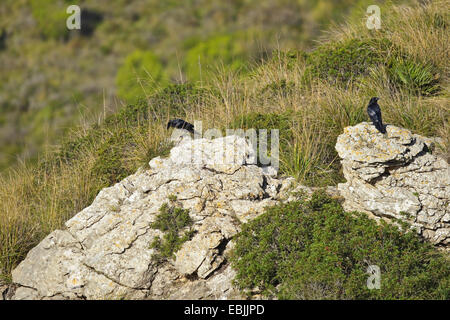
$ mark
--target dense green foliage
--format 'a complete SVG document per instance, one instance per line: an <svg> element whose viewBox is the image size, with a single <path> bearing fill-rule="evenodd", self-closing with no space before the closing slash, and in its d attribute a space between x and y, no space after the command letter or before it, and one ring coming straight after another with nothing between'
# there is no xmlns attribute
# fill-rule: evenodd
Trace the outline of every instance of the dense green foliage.
<svg viewBox="0 0 450 320"><path fill-rule="evenodd" d="M204 103L211 91L203 87L198 86L188 82L183 84L171 84L162 90L153 95L149 99L149 104L152 110L152 113L168 117L187 117L195 108Z"/></svg>
<svg viewBox="0 0 450 320"><path fill-rule="evenodd" d="M281 299L450 299L450 266L448 258L428 244L422 242L414 232L401 233L395 226L384 223L378 224L363 214L345 212L337 201L330 198L321 192L316 192L310 200L302 200L267 208L264 214L243 226L242 232L237 236L232 262L237 271L236 284L242 289L252 290L258 288L268 297L275 296ZM366 284L369 276L366 269L371 265L380 266L381 276L381 289L368 289Z"/></svg>
<svg viewBox="0 0 450 320"><path fill-rule="evenodd" d="M151 248L156 249L157 252L151 257L157 261L161 261L165 259L173 258L175 252L178 251L183 243L191 239L193 235L193 230L189 229L185 230L193 224L193 222L189 215L189 211L166 203L161 206L160 211L154 223L152 223L152 228L157 229L165 233L162 237L156 237L152 243Z"/></svg>
<svg viewBox="0 0 450 320"><path fill-rule="evenodd" d="M367 41L352 39L343 43L337 43L325 44L319 47L306 57L307 68L304 77L309 80L314 79L322 79L343 82L345 83L352 79L356 78L362 75L367 75L370 71L369 67L373 67L383 62L383 57L386 56L388 43L387 41L375 41L371 40Z"/></svg>
<svg viewBox="0 0 450 320"><path fill-rule="evenodd" d="M108 137L104 143L102 143L97 151L96 160L92 169L97 174L101 180L103 185L108 186L113 184L121 180L132 173L131 168L127 167L123 162L126 158L126 154L130 152L130 150L133 146L131 133L125 129L126 130L119 130L113 133L111 137Z"/></svg>

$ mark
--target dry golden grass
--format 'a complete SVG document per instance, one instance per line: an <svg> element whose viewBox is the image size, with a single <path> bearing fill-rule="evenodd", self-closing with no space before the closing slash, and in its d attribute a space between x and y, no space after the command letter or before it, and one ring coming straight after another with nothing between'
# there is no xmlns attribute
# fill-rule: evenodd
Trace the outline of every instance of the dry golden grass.
<svg viewBox="0 0 450 320"><path fill-rule="evenodd" d="M52 231L58 228L75 213L84 208L88 202L92 200L92 186L95 182L88 169L92 158L87 158L84 162L68 166L54 167L45 173L36 168L23 165L9 172L0 179L0 254L2 271L9 270L21 260L29 249L36 244L36 239L40 239Z"/></svg>

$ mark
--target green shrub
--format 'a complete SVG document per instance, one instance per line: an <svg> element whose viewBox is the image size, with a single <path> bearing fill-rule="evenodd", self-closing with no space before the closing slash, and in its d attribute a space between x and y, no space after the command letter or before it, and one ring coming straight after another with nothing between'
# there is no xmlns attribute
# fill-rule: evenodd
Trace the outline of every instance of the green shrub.
<svg viewBox="0 0 450 320"><path fill-rule="evenodd" d="M146 145L143 149L142 153L137 152L138 144L143 143L149 134L149 127L146 125L140 125L121 128L115 128L114 131L106 131L101 143L95 144L95 162L92 168L93 175L103 182L104 187L112 185L118 182L135 172L139 167L146 166L151 159L156 156L167 156L172 146L171 142L165 141L155 145Z"/></svg>
<svg viewBox="0 0 450 320"><path fill-rule="evenodd" d="M150 95L158 88L164 87L168 84L168 79L163 66L159 58L153 53L149 51L136 50L125 58L124 64L120 68L117 74L116 79L118 90L118 96L132 104Z"/></svg>
<svg viewBox="0 0 450 320"><path fill-rule="evenodd" d="M128 104L126 107L122 108L117 112L113 114L106 117L105 122L106 126L111 126L114 124L118 124L124 126L136 126L140 123L143 123L149 119L150 110L147 101L144 99L142 99L133 104Z"/></svg>
<svg viewBox="0 0 450 320"><path fill-rule="evenodd" d="M306 59L306 69L303 77L303 81L308 82L312 79L317 78L329 81L345 83L359 76L368 74L369 68L384 63L386 51L390 44L388 40L364 40L352 39L344 42L328 43L317 48L308 55Z"/></svg>
<svg viewBox="0 0 450 320"><path fill-rule="evenodd" d="M338 42L325 44L312 51L306 58L306 69L302 79L303 83L308 83L313 79L320 79L334 82L338 84L344 84L349 81L358 79L359 77L369 75L371 69L378 66L385 68L391 80L398 88L402 88L408 90L413 94L430 95L437 93L440 89L438 85L440 76L436 69L433 65L417 62L412 58L401 52L401 49L395 46L387 39L373 39L365 40L351 39L342 43Z"/></svg>
<svg viewBox="0 0 450 320"><path fill-rule="evenodd" d="M62 141L61 146L56 154L56 158L65 162L70 162L78 159L89 150L96 147L96 144L104 138L109 139L109 142L115 144L120 140L118 136L113 134L115 132L119 132L115 129L119 126L124 130L119 131L123 136L122 142L131 137L124 132L129 128L129 132L135 131L149 119L149 110L147 102L143 100L141 100L134 104L130 104L121 109L117 112L106 117L104 121L100 126L96 124L89 129L86 134L79 137L68 136ZM98 151L98 155L106 155L109 143L107 142L99 149L103 149L103 151ZM107 138L112 135L114 137Z"/></svg>
<svg viewBox="0 0 450 320"><path fill-rule="evenodd" d="M156 237L153 241L150 247L155 249L158 251L153 256L153 260L160 261L172 258L176 252L180 249L183 243L191 239L194 233L192 229L186 230L186 228L192 226L193 222L189 215L189 210L185 210L174 206L170 206L166 203L161 206L159 215L157 216L156 220L151 226L152 228L160 230L165 233L162 239L160 237Z"/></svg>
<svg viewBox="0 0 450 320"><path fill-rule="evenodd" d="M67 138L62 143L59 149L55 156L57 159L68 163L78 158L80 154L84 154L82 152L91 146L97 135L98 131L91 130L89 134L87 135L75 138Z"/></svg>
<svg viewBox="0 0 450 320"><path fill-rule="evenodd" d="M93 125L83 136L68 136L63 141L61 146L52 159L47 159L47 161L70 163L74 161L81 160L88 154L95 153L95 163L94 168L95 172L105 184L116 182L123 178L125 173L131 173L139 167L146 164L151 159L156 156L166 156L172 146L169 142L160 143L147 150L147 154L137 162L138 159L130 159L129 154L142 140L136 141L136 138L145 139L149 133L149 122L155 120L149 108L148 103L144 100L140 100L138 103L126 106L115 113L106 117L105 121L100 125ZM41 166L50 166L45 161L41 161Z"/></svg>
<svg viewBox="0 0 450 320"><path fill-rule="evenodd" d="M447 257L427 243L423 243L413 231L402 233L394 226L383 222L379 225L364 214L345 212L336 200L331 199L322 192L315 192L310 200L303 200L282 204L268 208L264 214L243 226L242 231L236 238L236 244L231 260L237 272L235 283L242 290L260 289L265 296L283 299L450 299L450 265ZM381 290L371 290L367 288L367 267L374 264L381 268Z"/></svg>

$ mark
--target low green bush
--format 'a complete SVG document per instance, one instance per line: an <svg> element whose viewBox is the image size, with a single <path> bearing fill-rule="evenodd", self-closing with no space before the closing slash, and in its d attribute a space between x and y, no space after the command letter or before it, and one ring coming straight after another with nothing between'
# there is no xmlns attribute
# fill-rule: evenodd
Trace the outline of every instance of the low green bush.
<svg viewBox="0 0 450 320"><path fill-rule="evenodd" d="M236 238L234 251L231 258L232 264L237 272L235 280L237 287L246 292L258 289L267 297L276 297L280 299L450 299L450 265L447 257L427 243L423 243L414 231L402 233L394 226L383 222L379 225L364 214L345 212L339 202L330 198L322 192L315 192L310 200L304 199L267 208L264 214L243 226L242 231ZM368 275L367 270L370 265L376 265L380 267L381 288L369 290L367 286Z"/></svg>
<svg viewBox="0 0 450 320"><path fill-rule="evenodd" d="M111 127L113 125L118 125L131 127L136 126L140 123L142 124L149 119L150 110L147 101L144 99L139 99L136 103L130 104L122 108L117 112L106 117L105 124L107 127Z"/></svg>
<svg viewBox="0 0 450 320"><path fill-rule="evenodd" d="M115 132L102 143L96 153L95 163L92 170L102 181L104 186L109 186L121 180L132 173L124 162L125 155L129 150L132 139L131 133L128 131L123 129Z"/></svg>
<svg viewBox="0 0 450 320"><path fill-rule="evenodd" d="M192 226L193 222L189 215L189 210L182 209L166 203L161 206L159 214L156 219L152 224L151 227L155 229L161 230L164 234L163 238L155 237L150 247L156 249L157 252L151 257L158 262L168 259L173 258L175 252L177 252L181 247L183 243L191 239L194 233L192 229L185 230L189 227ZM174 201L173 197L170 201Z"/></svg>
<svg viewBox="0 0 450 320"><path fill-rule="evenodd" d="M386 51L390 44L388 40L366 40L352 39L344 42L328 43L318 47L307 56L306 63L307 67L303 76L303 81L308 82L316 78L336 82L345 83L362 75L367 75L370 67L374 67L378 64L384 64Z"/></svg>
<svg viewBox="0 0 450 320"><path fill-rule="evenodd" d="M117 112L106 117L103 123L100 125L95 124L83 135L79 137L68 136L62 141L61 146L55 157L59 160L66 162L70 162L79 159L89 150L96 147L101 140L107 140L100 149L104 149L104 152L98 151L99 155L108 153L108 149L119 142L133 144L133 140L130 135L133 132L141 132L145 137L148 121L153 121L152 113L150 109L149 104L146 100L142 99L134 104L130 104L122 108ZM163 146L158 152L165 154L167 150L164 149L168 146ZM153 152L151 156L156 156ZM120 126L120 130L117 129Z"/></svg>

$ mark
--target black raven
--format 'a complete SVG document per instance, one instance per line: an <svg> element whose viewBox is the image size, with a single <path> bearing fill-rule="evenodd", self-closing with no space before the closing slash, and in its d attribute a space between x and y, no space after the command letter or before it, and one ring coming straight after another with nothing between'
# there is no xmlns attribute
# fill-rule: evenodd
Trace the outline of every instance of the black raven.
<svg viewBox="0 0 450 320"><path fill-rule="evenodd" d="M184 129L188 131L193 134L194 134L194 125L185 121L181 119L173 119L169 121L167 125L167 129L170 129L168 128L172 127L180 129Z"/></svg>
<svg viewBox="0 0 450 320"><path fill-rule="evenodd" d="M368 114L373 124L376 128L379 131L385 135L386 131L385 127L382 122L381 110L377 102L380 99L377 97L373 97L370 101L368 106L367 109Z"/></svg>

